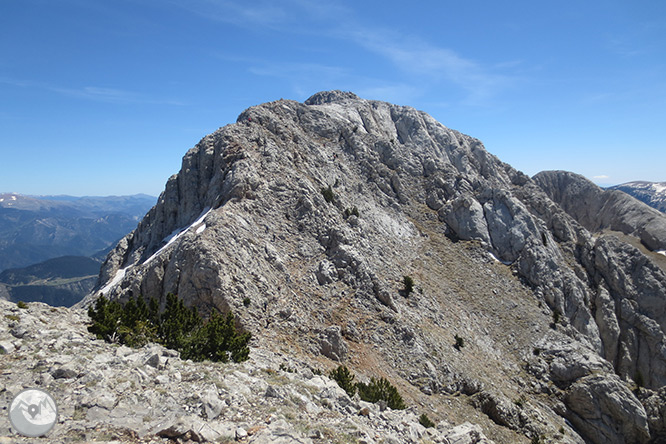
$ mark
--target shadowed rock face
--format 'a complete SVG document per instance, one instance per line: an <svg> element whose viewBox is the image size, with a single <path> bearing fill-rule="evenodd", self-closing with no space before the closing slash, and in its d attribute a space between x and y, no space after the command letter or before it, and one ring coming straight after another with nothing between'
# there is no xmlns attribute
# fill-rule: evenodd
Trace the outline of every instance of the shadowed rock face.
<svg viewBox="0 0 666 444"><path fill-rule="evenodd" d="M416 109L361 99L350 93L320 92L303 103L282 100L249 108L233 123L205 137L185 155L180 173L170 178L158 202L134 231L119 243L103 265L97 289L82 305L102 294L115 298L143 295L163 300L169 291L204 309L232 309L254 334L258 347L275 348L330 366L342 362L366 376L386 375L401 383L412 403L441 403L444 395L480 396L479 401L446 407L463 418L472 404L492 439L507 443L545 434L560 442L630 442L643 442L664 431L647 419L645 408L628 387L639 374L646 391L666 386L666 278L662 270L638 250L610 235L589 232L604 228L591 217L610 210L616 201L628 208L606 222L612 230L627 226L647 244L651 236L664 243L659 232L635 225L634 210L620 198L606 199L593 213L569 202L568 183L546 173L532 180L487 152L479 141L448 128ZM593 207L595 190L577 184L575 196ZM416 290L408 295L402 289L402 277L413 276ZM605 387L621 387L614 396L599 397ZM514 406L520 395L530 407L529 413ZM464 338L466 346L452 347L454 336ZM561 417L574 423L574 431Z"/></svg>

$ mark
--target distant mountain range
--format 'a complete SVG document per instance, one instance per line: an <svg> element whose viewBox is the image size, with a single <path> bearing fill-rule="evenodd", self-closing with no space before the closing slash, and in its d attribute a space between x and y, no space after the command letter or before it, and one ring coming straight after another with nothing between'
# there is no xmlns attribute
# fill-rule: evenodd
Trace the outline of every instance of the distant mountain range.
<svg viewBox="0 0 666 444"><path fill-rule="evenodd" d="M0 298L16 302L32 302L36 301L43 302L56 306L70 306L77 302L90 291L96 282L103 257L63 256L25 267L8 269L0 273Z"/></svg>
<svg viewBox="0 0 666 444"><path fill-rule="evenodd" d="M614 189L622 191L655 208L662 212L666 212L666 182L658 182L634 181L611 187L608 189Z"/></svg>
<svg viewBox="0 0 666 444"><path fill-rule="evenodd" d="M61 256L90 256L108 248L136 227L137 223L156 202L156 197L145 195L98 197L48 196L28 196L15 193L2 193L0 197L0 271L10 268L23 267Z"/></svg>

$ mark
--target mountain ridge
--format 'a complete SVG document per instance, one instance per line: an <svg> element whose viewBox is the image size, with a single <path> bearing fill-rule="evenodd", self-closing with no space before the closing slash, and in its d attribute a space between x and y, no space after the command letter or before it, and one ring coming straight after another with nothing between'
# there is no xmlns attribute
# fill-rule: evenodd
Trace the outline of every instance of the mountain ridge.
<svg viewBox="0 0 666 444"><path fill-rule="evenodd" d="M185 154L180 172L170 178L156 204L133 232L121 240L104 262L94 294L79 304L85 307L101 294L116 299L142 296L163 299L173 292L205 313L213 309L236 312L242 325L254 334L256 349L270 349L327 367L343 362L365 377L386 377L399 387L409 402L438 412L445 408L453 423L470 416L483 425L484 434L497 442L526 442L546 436L549 442L649 442L666 433L654 409L666 380L665 325L666 278L663 271L637 249L609 233L591 232L548 195L540 184L488 153L478 140L445 127L426 114L412 108L361 99L349 92L319 92L303 103L283 100L250 107L232 123L205 137ZM413 277L416 291L407 294L402 287L403 276Z"/></svg>
<svg viewBox="0 0 666 444"><path fill-rule="evenodd" d="M666 212L666 182L634 181L616 185L608 188L622 191L634 197L656 209L662 212Z"/></svg>

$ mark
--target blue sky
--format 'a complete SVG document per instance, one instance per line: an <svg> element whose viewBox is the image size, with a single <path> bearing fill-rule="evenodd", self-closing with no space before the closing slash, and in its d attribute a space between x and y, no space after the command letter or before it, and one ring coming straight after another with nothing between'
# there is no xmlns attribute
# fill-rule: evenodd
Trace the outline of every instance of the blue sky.
<svg viewBox="0 0 666 444"><path fill-rule="evenodd" d="M276 0L272 1L174 0L0 0L0 190L31 194L107 195L161 192L168 177L178 171L182 156L205 135L233 121L248 106L282 98L302 101L319 90L351 90L362 97L412 106L427 112L447 126L481 139L488 151L530 175L549 168L575 171L603 185L636 180L666 181L666 2L657 0L521 1L348 1Z"/></svg>

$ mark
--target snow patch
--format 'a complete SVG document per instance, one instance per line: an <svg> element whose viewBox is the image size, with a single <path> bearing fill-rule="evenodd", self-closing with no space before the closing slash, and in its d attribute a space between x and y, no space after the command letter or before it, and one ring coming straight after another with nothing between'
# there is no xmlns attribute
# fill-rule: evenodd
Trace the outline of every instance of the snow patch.
<svg viewBox="0 0 666 444"><path fill-rule="evenodd" d="M196 234L201 234L206 228L206 224L204 223L196 229Z"/></svg>
<svg viewBox="0 0 666 444"><path fill-rule="evenodd" d="M191 229L198 227L196 232L198 234L205 229L205 224L202 224L205 218L212 210L211 208L207 207L202 211L202 214L190 225L183 229L179 229L175 230L169 235L163 239L163 242L167 242L163 246L146 260L142 265L146 265L159 255L167 248Z"/></svg>
<svg viewBox="0 0 666 444"><path fill-rule="evenodd" d="M656 251L656 253L666 256L666 250L659 250L661 251Z"/></svg>
<svg viewBox="0 0 666 444"><path fill-rule="evenodd" d="M113 279L105 286L101 289L101 294L103 295L107 293L110 289L116 285L125 277L126 271L126 270L131 267L127 267L117 271Z"/></svg>
<svg viewBox="0 0 666 444"><path fill-rule="evenodd" d="M513 262L509 261L505 261L498 258L493 252L489 251L488 250L488 255L496 262L501 263L508 266L513 264Z"/></svg>
<svg viewBox="0 0 666 444"><path fill-rule="evenodd" d="M662 183L653 183L652 186L655 192L655 193L662 194L666 194L666 185Z"/></svg>

